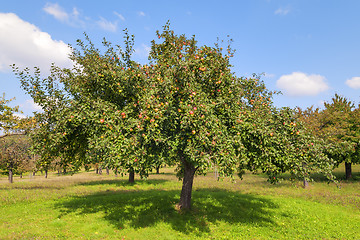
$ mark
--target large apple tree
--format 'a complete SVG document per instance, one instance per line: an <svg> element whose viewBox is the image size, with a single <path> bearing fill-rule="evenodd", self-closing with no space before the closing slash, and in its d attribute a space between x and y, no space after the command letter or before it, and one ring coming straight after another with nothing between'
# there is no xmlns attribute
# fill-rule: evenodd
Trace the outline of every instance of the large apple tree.
<svg viewBox="0 0 360 240"><path fill-rule="evenodd" d="M129 173L129 180L133 182L134 172L144 176L152 169L165 161L177 165L177 174L183 181L178 208L187 209L191 208L191 197L194 175L203 174L216 167L221 177L232 176L236 173L241 176L246 169L254 172L259 170L268 174L270 181L276 182L278 174L290 170L295 176L308 177L312 170L329 172L329 161L319 150L319 144L302 130L302 123L296 123L294 112L289 109L278 109L273 106L272 97L274 93L268 90L257 75L249 78L237 77L232 71L230 62L233 52L229 45L225 51L218 43L214 47L198 46L194 36L188 39L185 35L176 36L167 23L161 33L157 31L157 39L153 41L149 58L149 64L141 65L131 60L133 49L133 38L125 32L125 47L113 46L104 39L105 53L101 53L87 37L85 42L79 40L70 57L74 63L73 69L61 69L54 66L49 77L41 78L38 70L32 75L28 69L22 71L14 67L15 72L21 80L24 88L45 111L38 115L39 129L33 136L38 144L39 153L44 157L60 157L66 165L79 166L94 163L100 163L115 170ZM313 160L315 156L324 159L321 164Z"/></svg>

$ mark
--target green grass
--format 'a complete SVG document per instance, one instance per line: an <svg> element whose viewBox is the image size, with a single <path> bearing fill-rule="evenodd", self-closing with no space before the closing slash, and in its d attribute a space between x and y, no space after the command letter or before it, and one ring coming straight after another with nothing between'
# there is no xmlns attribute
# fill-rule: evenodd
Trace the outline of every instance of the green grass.
<svg viewBox="0 0 360 240"><path fill-rule="evenodd" d="M176 212L175 205L179 198L181 182L176 179L172 169L162 169L165 173L157 175L153 174L146 180L137 180L135 184L128 184L126 178L103 175L96 175L92 172L84 172L70 176L57 176L51 173L47 180L43 176L16 178L14 184L8 184L5 177L0 177L0 239L175 239L360 239L360 181L340 181L340 189L334 184L328 184L324 181L311 183L309 189L303 189L300 182L292 182L285 179L276 185L270 185L263 175L246 174L244 180L233 183L228 179L216 181L212 172L205 176L196 177L193 192L193 208L191 212ZM354 175L360 170L359 166L354 166ZM336 173L343 173L341 167Z"/></svg>

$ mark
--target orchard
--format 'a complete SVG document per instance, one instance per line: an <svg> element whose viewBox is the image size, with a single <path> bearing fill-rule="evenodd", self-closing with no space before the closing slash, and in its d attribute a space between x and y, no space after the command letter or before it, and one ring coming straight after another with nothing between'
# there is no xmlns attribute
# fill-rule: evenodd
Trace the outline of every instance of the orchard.
<svg viewBox="0 0 360 240"><path fill-rule="evenodd" d="M194 36L189 38L184 35L177 36L167 23L161 32L157 32L156 39L152 41L148 64L142 65L132 60L134 37L124 31L124 47L114 46L104 39L103 44L106 50L102 53L86 35L85 41L79 40L70 57L74 64L71 69L64 69L53 66L50 75L46 78L42 78L38 67L33 74L29 69L21 70L14 66L14 71L21 81L22 87L45 112L36 114L37 127L32 131L31 136L35 150L41 157L40 161L46 166L56 159L60 159L62 165L78 169L83 166L88 167L92 164L100 164L123 174L128 174L130 183L134 181L135 174L145 177L155 168L162 164L177 165L177 176L183 181L178 208L183 209L190 209L193 183L194 177L216 168L221 177L239 175L241 178L246 170L253 172L260 171L267 174L270 182L277 183L279 174L289 172L296 177L309 181L311 172L323 172L331 181L334 162L323 150L323 141L307 130L297 116L296 112L288 108L276 108L273 103L274 92L267 89L263 81L256 75L249 78L236 76L232 71L230 61L234 53L230 45L224 49L218 43L213 46L199 46Z"/></svg>

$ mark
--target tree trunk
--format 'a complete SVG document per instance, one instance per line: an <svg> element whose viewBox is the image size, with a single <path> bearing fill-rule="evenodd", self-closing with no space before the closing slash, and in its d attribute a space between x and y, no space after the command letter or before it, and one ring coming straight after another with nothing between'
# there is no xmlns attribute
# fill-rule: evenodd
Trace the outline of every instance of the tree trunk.
<svg viewBox="0 0 360 240"><path fill-rule="evenodd" d="M9 170L9 183L13 183L13 171L11 167Z"/></svg>
<svg viewBox="0 0 360 240"><path fill-rule="evenodd" d="M64 167L63 170L63 171L64 176L67 172L66 167Z"/></svg>
<svg viewBox="0 0 360 240"><path fill-rule="evenodd" d="M309 184L305 176L303 179L303 187L306 188L310 185ZM306 163L302 163L303 170L305 171L306 170L307 164ZM305 172L306 177L308 174Z"/></svg>
<svg viewBox="0 0 360 240"><path fill-rule="evenodd" d="M109 169L110 168L106 167L106 174L109 175Z"/></svg>
<svg viewBox="0 0 360 240"><path fill-rule="evenodd" d="M20 177L22 180L23 176L22 173L20 173Z"/></svg>
<svg viewBox="0 0 360 240"><path fill-rule="evenodd" d="M183 160L184 173L183 182L180 198L180 200L178 206L181 209L186 209L186 210L191 208L191 201L193 182L194 178L196 169L191 163L189 163L185 160Z"/></svg>
<svg viewBox="0 0 360 240"><path fill-rule="evenodd" d="M156 174L157 174L161 173L159 172L160 166L159 164L156 168Z"/></svg>
<svg viewBox="0 0 360 240"><path fill-rule="evenodd" d="M118 169L116 167L114 171L115 173L115 177L118 177Z"/></svg>
<svg viewBox="0 0 360 240"><path fill-rule="evenodd" d="M129 183L134 183L134 178L135 176L134 171L135 170L131 169L129 171Z"/></svg>
<svg viewBox="0 0 360 240"><path fill-rule="evenodd" d="M33 171L32 175L35 176L36 172L37 171Z"/></svg>
<svg viewBox="0 0 360 240"><path fill-rule="evenodd" d="M45 169L45 178L49 177L48 176L48 171L49 170Z"/></svg>
<svg viewBox="0 0 360 240"><path fill-rule="evenodd" d="M351 163L345 162L345 169L346 173L344 174L346 174L346 178L347 180L352 178L352 172Z"/></svg>
<svg viewBox="0 0 360 240"><path fill-rule="evenodd" d="M96 174L99 174L99 168L96 168Z"/></svg>
<svg viewBox="0 0 360 240"><path fill-rule="evenodd" d="M98 174L101 175L102 175L102 167L99 167Z"/></svg>
<svg viewBox="0 0 360 240"><path fill-rule="evenodd" d="M309 183L304 177L303 182L303 186L304 188L308 188L309 184Z"/></svg>

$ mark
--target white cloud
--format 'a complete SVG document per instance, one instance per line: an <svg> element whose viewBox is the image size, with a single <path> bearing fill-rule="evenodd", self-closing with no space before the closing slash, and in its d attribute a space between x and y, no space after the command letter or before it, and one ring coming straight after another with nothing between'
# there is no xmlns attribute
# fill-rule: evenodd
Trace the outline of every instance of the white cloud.
<svg viewBox="0 0 360 240"><path fill-rule="evenodd" d="M304 73L300 72L294 72L289 75L284 75L280 77L277 81L277 86L284 91L287 95L294 96L314 96L320 93L329 89L329 86L327 85L325 77L318 75L308 75Z"/></svg>
<svg viewBox="0 0 360 240"><path fill-rule="evenodd" d="M73 13L72 13L75 18L77 18L79 15L80 14L78 10L76 10L78 9L74 7L73 9Z"/></svg>
<svg viewBox="0 0 360 240"><path fill-rule="evenodd" d="M355 89L359 89L360 87L360 77L353 77L353 78L346 80L346 84L350 87Z"/></svg>
<svg viewBox="0 0 360 240"><path fill-rule="evenodd" d="M114 21L116 22L111 22L107 20L102 17L100 17L100 21L99 19L96 23L101 29L112 32L116 32L117 28L117 26L118 22Z"/></svg>
<svg viewBox="0 0 360 240"><path fill-rule="evenodd" d="M143 11L139 11L138 14L138 15L142 17L146 16L146 15Z"/></svg>
<svg viewBox="0 0 360 240"><path fill-rule="evenodd" d="M62 41L53 40L49 34L40 30L39 28L32 24L21 19L16 15L12 13L0 13L0 71L6 71L10 69L9 65L15 64L20 67L31 67L38 66L42 69L49 70L52 62L61 67L71 67L71 61L67 58L70 53L70 47Z"/></svg>
<svg viewBox="0 0 360 240"><path fill-rule="evenodd" d="M265 72L264 75L265 78L273 78L277 75L274 74Z"/></svg>
<svg viewBox="0 0 360 240"><path fill-rule="evenodd" d="M14 117L15 116L21 119L23 119L27 117L23 114L19 113L14 113Z"/></svg>
<svg viewBox="0 0 360 240"><path fill-rule="evenodd" d="M125 21L125 17L119 13L115 11L114 10L114 14L118 17L119 17L120 20Z"/></svg>
<svg viewBox="0 0 360 240"><path fill-rule="evenodd" d="M27 99L24 103L20 104L19 103L20 109L24 110L33 111L42 111L42 110L41 106L35 103L34 103L33 99Z"/></svg>
<svg viewBox="0 0 360 240"><path fill-rule="evenodd" d="M142 58L146 58L148 57L151 50L151 47L150 47L145 44L141 44L141 46L134 49L135 50L135 54Z"/></svg>
<svg viewBox="0 0 360 240"><path fill-rule="evenodd" d="M69 14L56 3L55 4L51 3L47 3L43 9L45 12L51 15L58 20L65 22L68 21L69 17ZM76 9L76 13L78 13L77 11Z"/></svg>
<svg viewBox="0 0 360 240"><path fill-rule="evenodd" d="M103 30L112 32L116 32L118 25L118 21L114 21L112 22L100 16L99 20L95 20L81 14L79 10L75 6L72 11L73 12L68 12L63 9L59 4L55 3L47 3L43 9L47 13L54 17L56 19L73 27L80 27L84 28L91 27L99 27ZM120 14L115 11L113 12L121 21L125 21L125 18ZM145 14L141 12L137 14Z"/></svg>
<svg viewBox="0 0 360 240"><path fill-rule="evenodd" d="M274 13L276 15L286 15L290 12L290 8L281 8L281 7L277 9Z"/></svg>
<svg viewBox="0 0 360 240"><path fill-rule="evenodd" d="M79 11L75 6L72 11L73 12L66 12L59 4L55 3L47 3L43 9L45 12L52 16L56 19L73 27L82 27L84 28L86 24L81 15Z"/></svg>

